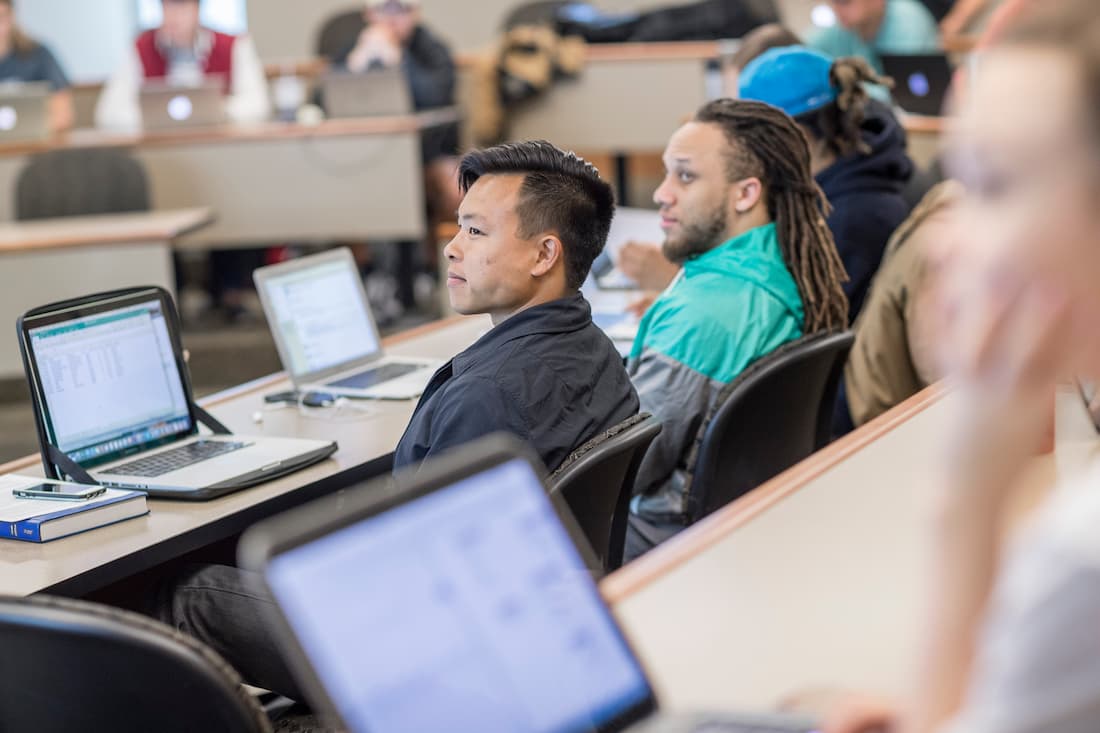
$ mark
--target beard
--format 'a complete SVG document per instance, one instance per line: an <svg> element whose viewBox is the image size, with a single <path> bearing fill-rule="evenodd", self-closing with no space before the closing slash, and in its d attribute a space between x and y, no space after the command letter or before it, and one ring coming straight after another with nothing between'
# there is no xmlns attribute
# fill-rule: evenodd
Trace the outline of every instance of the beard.
<svg viewBox="0 0 1100 733"><path fill-rule="evenodd" d="M689 224L681 222L680 234L668 236L662 246L662 252L669 261L675 264L682 264L686 261L709 251L723 242L727 231L728 218L726 210L719 206L710 217Z"/></svg>

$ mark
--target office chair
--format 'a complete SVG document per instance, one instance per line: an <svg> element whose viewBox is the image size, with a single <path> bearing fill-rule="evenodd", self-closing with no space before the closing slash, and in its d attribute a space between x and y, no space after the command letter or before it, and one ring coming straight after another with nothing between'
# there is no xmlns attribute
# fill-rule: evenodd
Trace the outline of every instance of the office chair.
<svg viewBox="0 0 1100 733"><path fill-rule="evenodd" d="M854 339L851 332L812 335L787 344L757 360L722 390L689 455L687 465L692 467L687 489L687 517L693 523L740 497L828 444L830 440L832 415L839 382Z"/></svg>
<svg viewBox="0 0 1100 733"><path fill-rule="evenodd" d="M193 731L239 731L243 733L269 733L271 725L234 670L215 653L197 641L143 616L91 603L40 596L23 599L0 599L0 730L58 733L82 730L107 730L117 733L187 733Z"/></svg>
<svg viewBox="0 0 1100 733"><path fill-rule="evenodd" d="M606 571L614 570L622 565L629 504L636 475L642 459L651 442L661 432L661 425L653 416L644 413L630 418L584 444L570 455L548 479L551 494L563 497Z"/></svg>
<svg viewBox="0 0 1100 733"><path fill-rule="evenodd" d="M36 155L18 177L16 191L16 219L23 220L85 215L146 211L150 209L150 195L147 175L142 164L121 149L90 148L57 150Z"/></svg>
<svg viewBox="0 0 1100 733"><path fill-rule="evenodd" d="M361 6L357 9L349 10L330 17L322 26L317 38L316 49L317 55L331 61L354 47L367 24Z"/></svg>

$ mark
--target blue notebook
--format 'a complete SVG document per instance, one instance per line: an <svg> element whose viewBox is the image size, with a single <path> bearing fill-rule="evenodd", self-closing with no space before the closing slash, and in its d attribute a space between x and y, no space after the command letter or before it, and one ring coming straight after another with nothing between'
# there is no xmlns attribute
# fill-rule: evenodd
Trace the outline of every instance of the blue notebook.
<svg viewBox="0 0 1100 733"><path fill-rule="evenodd" d="M14 497L13 490L32 486L46 482L40 478L11 474L0 476L0 538L34 542L47 542L148 514L146 494L142 492L108 489L102 496L85 501L61 501L45 499L25 499Z"/></svg>

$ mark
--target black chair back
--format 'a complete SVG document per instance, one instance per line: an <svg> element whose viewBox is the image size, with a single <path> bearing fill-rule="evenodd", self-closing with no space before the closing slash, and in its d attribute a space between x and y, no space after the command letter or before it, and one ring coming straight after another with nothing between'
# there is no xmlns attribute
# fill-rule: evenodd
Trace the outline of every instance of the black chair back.
<svg viewBox="0 0 1100 733"><path fill-rule="evenodd" d="M840 378L854 339L852 332L811 335L785 345L753 363L723 390L689 457L688 465L693 467L687 498L689 519L693 522L717 510L807 457L829 443L833 408Z"/></svg>
<svg viewBox="0 0 1100 733"><path fill-rule="evenodd" d="M116 733L189 733L193 731L235 731L258 733L271 731L266 716L227 663L199 642L145 617L95 604L40 596L24 599L0 599L0 730L45 733L98 730Z"/></svg>
<svg viewBox="0 0 1100 733"><path fill-rule="evenodd" d="M58 150L36 155L19 175L16 192L16 219L26 220L70 216L146 211L150 209L149 183L143 165L121 149L106 148Z"/></svg>
<svg viewBox="0 0 1100 733"><path fill-rule="evenodd" d="M330 61L347 52L355 46L360 35L367 25L360 2L360 7L340 13L329 18L323 25L317 39L316 48L317 55Z"/></svg>
<svg viewBox="0 0 1100 733"><path fill-rule="evenodd" d="M561 494L606 571L614 570L622 565L629 506L636 475L642 459L651 442L661 431L661 424L649 414L639 414L625 421L587 442L571 454L550 477L551 494Z"/></svg>

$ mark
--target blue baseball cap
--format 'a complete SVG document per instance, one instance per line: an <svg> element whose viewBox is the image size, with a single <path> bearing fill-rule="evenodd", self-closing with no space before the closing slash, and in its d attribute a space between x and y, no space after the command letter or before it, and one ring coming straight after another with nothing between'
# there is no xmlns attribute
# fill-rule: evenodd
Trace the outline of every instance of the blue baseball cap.
<svg viewBox="0 0 1100 733"><path fill-rule="evenodd" d="M779 108L793 118L820 108L837 99L837 90L830 84L830 73L833 63L832 58L817 51L800 46L790 46L770 49L753 60L743 69L739 77L739 95L740 99L760 101Z"/></svg>

